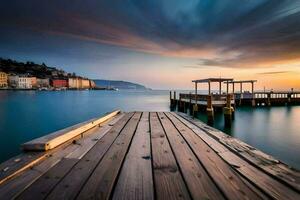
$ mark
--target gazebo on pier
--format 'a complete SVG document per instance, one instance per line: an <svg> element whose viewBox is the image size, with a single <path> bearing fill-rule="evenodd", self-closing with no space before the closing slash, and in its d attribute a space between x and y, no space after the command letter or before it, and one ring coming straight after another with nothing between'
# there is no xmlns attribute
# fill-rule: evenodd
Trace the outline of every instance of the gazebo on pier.
<svg viewBox="0 0 300 200"><path fill-rule="evenodd" d="M254 87L254 83L258 81L256 80L240 80L238 81L226 81L225 83L227 86L227 92L228 94L228 89L230 84L232 84L232 92L234 96L235 99L239 99L238 100L240 106L243 98L250 99L251 99L251 102L252 106L255 106L255 100ZM251 85L251 94L247 95L249 96L243 96L247 94L243 93L243 84L245 84L246 83L250 83ZM240 84L240 93L235 95L235 84Z"/></svg>
<svg viewBox="0 0 300 200"><path fill-rule="evenodd" d="M254 83L258 81L256 80L243 80L235 81L231 80L233 81L225 81L225 83L227 86L227 94L228 92L228 88L231 83L232 85L232 93L235 93L235 84L240 84L240 94L244 93L243 92L242 89L243 91L243 83L250 83L251 85L251 93L253 97L254 91Z"/></svg>
<svg viewBox="0 0 300 200"><path fill-rule="evenodd" d="M191 81L195 83L195 93L197 96L197 87L198 83L208 83L208 95L212 94L211 93L211 83L217 82L218 84L219 82L219 95L223 94L222 93L222 83L225 82L233 82L233 78L206 78L208 79L203 79L195 80ZM227 90L228 92L228 89Z"/></svg>

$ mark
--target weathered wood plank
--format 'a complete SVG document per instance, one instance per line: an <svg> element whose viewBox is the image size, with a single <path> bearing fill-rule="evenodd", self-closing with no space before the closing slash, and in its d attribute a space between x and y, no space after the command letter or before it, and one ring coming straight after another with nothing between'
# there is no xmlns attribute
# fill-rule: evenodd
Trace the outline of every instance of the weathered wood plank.
<svg viewBox="0 0 300 200"><path fill-rule="evenodd" d="M75 144L70 144L64 148L60 148L60 150L55 152L49 156L44 160L31 168L26 170L16 177L8 181L4 184L0 186L0 199L6 198L7 199L11 199L17 196L28 187L38 179L42 174L46 173L49 169L63 158L72 158L79 159L87 153L88 149L90 149L96 144L98 140L102 137L111 129L114 124L124 116L123 113L114 117L110 120L102 124L101 127L95 127L84 133L86 136L78 139Z"/></svg>
<svg viewBox="0 0 300 200"><path fill-rule="evenodd" d="M292 187L300 193L300 172L287 166L287 165L255 148L245 143L222 132L212 127L210 127L203 123L198 120L194 120L189 116L182 113L177 114L191 121L201 129L232 151L240 155L250 163L263 170L278 179L284 182Z"/></svg>
<svg viewBox="0 0 300 200"><path fill-rule="evenodd" d="M46 155L48 155L44 152L30 152L28 153L23 153L14 157L14 158L8 160L0 164L0 185L4 183L6 181L10 179L21 172L29 168L35 164L46 158Z"/></svg>
<svg viewBox="0 0 300 200"><path fill-rule="evenodd" d="M252 182L255 186L259 188L267 194L272 198L277 199L288 199L290 200L295 199L299 199L300 197L299 193L295 191L288 186L283 184L261 170L251 165L246 161L242 158L231 151L226 151L217 153L229 164L246 179L250 182ZM193 124L195 120L191 121L184 118L178 115L174 114L181 121L188 127L194 131L201 139L207 143L206 140L207 137L201 137L204 135L208 134L197 126ZM220 146L224 144L219 143Z"/></svg>
<svg viewBox="0 0 300 200"><path fill-rule="evenodd" d="M106 134L107 134L112 127L113 126L126 114L122 113L114 117L110 120L101 124L101 125L96 132L86 137L88 139L86 139L79 141L76 142L77 145L81 145L79 146L82 147L75 150L70 154L66 157L69 158L76 158L81 159L97 142L99 140Z"/></svg>
<svg viewBox="0 0 300 200"><path fill-rule="evenodd" d="M30 185L38 178L44 173L60 161L66 154L66 152L69 152L74 150L79 147L76 145L68 145L67 147L63 149L61 148L60 147L61 151L57 151L52 154L49 154L46 159L39 163L27 169L13 178L3 183L0 187L0 199L12 199L16 197L20 193Z"/></svg>
<svg viewBox="0 0 300 200"><path fill-rule="evenodd" d="M175 157L178 163L184 178L193 199L224 199L222 194L209 176L196 157L183 138L178 131L171 122L165 115L164 113L158 113L159 118L164 129L167 137L169 141Z"/></svg>
<svg viewBox="0 0 300 200"><path fill-rule="evenodd" d="M175 200L176 199L190 199L190 195L188 190L185 184L182 176L180 172L166 136L159 120L156 113L150 113L150 121L151 139L152 153L153 171L155 186L156 199L160 200L171 199Z"/></svg>
<svg viewBox="0 0 300 200"><path fill-rule="evenodd" d="M65 176L68 172L78 161L78 159L70 159L64 158L43 175L21 194L16 199L26 200L27 198L28 200L35 199L44 199L51 189Z"/></svg>
<svg viewBox="0 0 300 200"><path fill-rule="evenodd" d="M113 200L122 199L139 200L141 199L146 200L150 200L154 199L154 190L152 174L150 140L149 117L149 112L144 112L139 123L134 137L128 153L125 160L118 179L113 195Z"/></svg>
<svg viewBox="0 0 300 200"><path fill-rule="evenodd" d="M23 153L14 157L14 158L8 160L0 164L0 185L6 181L14 177L23 171L42 161L50 155L57 150L59 150L59 148L55 148L57 149L51 149L51 151L43 152L29 152ZM62 146L63 149L65 147L64 146L68 145L73 142L70 140L65 142ZM73 140L82 137L79 135L77 135Z"/></svg>
<svg viewBox="0 0 300 200"><path fill-rule="evenodd" d="M231 168L231 166L224 162L218 154L210 147L199 137L190 129L186 126L174 116L170 113L165 113L167 117L171 120L174 125L189 145L198 158L206 169L207 172L214 181L222 191L228 199L233 199L231 200L240 199L260 199L266 197L264 196L261 197L250 188L248 186L242 179L240 175Z"/></svg>
<svg viewBox="0 0 300 200"><path fill-rule="evenodd" d="M74 199L97 165L112 144L120 133L123 128L132 117L133 113L127 113L124 117L119 120L109 131L106 135L99 140L97 142L90 151L85 154L80 160L72 169L55 187L50 193L47 197L47 199Z"/></svg>
<svg viewBox="0 0 300 200"><path fill-rule="evenodd" d="M111 193L123 161L125 158L126 153L130 147L130 143L134 134L140 119L142 113L135 113L131 119L126 125L120 134L116 139L96 168L87 181L80 192L77 198L80 199L107 199L111 197Z"/></svg>
<svg viewBox="0 0 300 200"><path fill-rule="evenodd" d="M65 129L57 131L53 133L33 140L25 143L23 144L22 145L23 150L28 151L46 151L54 148L79 135L88 130L98 125L115 116L120 113L120 109L107 114L99 118L93 119L86 122L81 123Z"/></svg>
<svg viewBox="0 0 300 200"><path fill-rule="evenodd" d="M31 152L23 153L1 164L1 168L3 168L3 170L1 174L0 185L0 189L5 182L18 176L23 172L31 168L36 165L45 160L48 160L51 156L57 152L60 152L72 143L73 140L77 140L81 138L81 136L78 136L54 149L52 149L46 152Z"/></svg>

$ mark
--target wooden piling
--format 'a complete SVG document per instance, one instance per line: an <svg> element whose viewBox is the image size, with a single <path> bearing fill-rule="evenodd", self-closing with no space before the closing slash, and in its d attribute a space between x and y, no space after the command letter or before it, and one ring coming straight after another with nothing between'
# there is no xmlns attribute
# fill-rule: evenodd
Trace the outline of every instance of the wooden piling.
<svg viewBox="0 0 300 200"><path fill-rule="evenodd" d="M207 120L208 124L213 124L214 122L214 111L212 103L212 95L208 95L207 98L207 110L206 108L207 114Z"/></svg>
<svg viewBox="0 0 300 200"><path fill-rule="evenodd" d="M227 127L231 127L232 121L232 117L233 107L232 109L231 104L232 94L227 94L226 99L226 105L223 110L224 110L224 116L225 126Z"/></svg>
<svg viewBox="0 0 300 200"><path fill-rule="evenodd" d="M190 91L189 94L189 108L191 112L192 99L192 95Z"/></svg>
<svg viewBox="0 0 300 200"><path fill-rule="evenodd" d="M176 100L172 99L172 91L170 91L170 109L173 110L174 108L175 101Z"/></svg>
<svg viewBox="0 0 300 200"><path fill-rule="evenodd" d="M267 104L265 105L270 106L271 106L271 93L268 93L267 96Z"/></svg>

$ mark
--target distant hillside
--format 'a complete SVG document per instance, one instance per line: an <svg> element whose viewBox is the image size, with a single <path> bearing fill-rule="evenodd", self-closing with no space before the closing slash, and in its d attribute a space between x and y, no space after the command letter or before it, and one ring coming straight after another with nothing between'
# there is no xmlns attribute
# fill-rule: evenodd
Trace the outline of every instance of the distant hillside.
<svg viewBox="0 0 300 200"><path fill-rule="evenodd" d="M7 72L5 73L20 74L26 74L38 77L39 78L49 77L48 78L54 77L58 78L79 77L74 73L68 73L63 70L55 68L56 67L50 67L43 63L42 64L38 64L33 62L28 61L26 62L21 62L10 59L6 59L0 58L0 71Z"/></svg>
<svg viewBox="0 0 300 200"><path fill-rule="evenodd" d="M130 89L143 90L147 90L147 88L145 86L135 83L125 81L109 80L94 80L96 86L101 87L111 88L122 89Z"/></svg>

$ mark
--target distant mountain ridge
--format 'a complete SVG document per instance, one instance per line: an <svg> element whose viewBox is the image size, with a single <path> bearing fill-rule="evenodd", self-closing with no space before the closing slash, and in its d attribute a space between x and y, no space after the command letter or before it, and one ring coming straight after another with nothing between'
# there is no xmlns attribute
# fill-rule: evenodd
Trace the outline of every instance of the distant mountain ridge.
<svg viewBox="0 0 300 200"><path fill-rule="evenodd" d="M96 82L95 83L97 87L113 88L118 89L129 89L142 90L146 90L149 89L140 84L130 82L126 81L114 80L109 80L97 79L92 81Z"/></svg>

